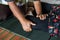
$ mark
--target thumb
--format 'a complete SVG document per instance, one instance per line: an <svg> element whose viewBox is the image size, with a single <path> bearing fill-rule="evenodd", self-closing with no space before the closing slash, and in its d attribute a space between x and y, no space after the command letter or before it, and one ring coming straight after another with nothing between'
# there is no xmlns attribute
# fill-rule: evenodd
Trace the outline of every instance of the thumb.
<svg viewBox="0 0 60 40"><path fill-rule="evenodd" d="M36 24L31 22L32 23L30 24L35 26Z"/></svg>
<svg viewBox="0 0 60 40"><path fill-rule="evenodd" d="M39 15L36 15L36 17L39 17Z"/></svg>

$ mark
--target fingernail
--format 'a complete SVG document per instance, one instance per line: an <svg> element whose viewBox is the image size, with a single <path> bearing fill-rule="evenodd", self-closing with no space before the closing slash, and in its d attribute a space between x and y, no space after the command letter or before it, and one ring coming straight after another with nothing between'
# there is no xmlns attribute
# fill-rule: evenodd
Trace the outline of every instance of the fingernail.
<svg viewBox="0 0 60 40"><path fill-rule="evenodd" d="M32 24L35 25L37 24Z"/></svg>

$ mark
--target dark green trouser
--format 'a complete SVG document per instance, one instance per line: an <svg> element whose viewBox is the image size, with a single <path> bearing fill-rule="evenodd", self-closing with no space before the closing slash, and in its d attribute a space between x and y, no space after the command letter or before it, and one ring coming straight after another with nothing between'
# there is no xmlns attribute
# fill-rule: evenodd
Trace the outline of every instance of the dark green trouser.
<svg viewBox="0 0 60 40"><path fill-rule="evenodd" d="M6 21L0 22L0 26L1 26L12 31L24 36L31 39L32 40L48 40L49 36L49 34L45 32L36 30L32 30L34 31L28 33L24 31L23 30L20 24L17 20L18 19L12 18L11 18ZM57 39L53 37L52 40L56 40Z"/></svg>

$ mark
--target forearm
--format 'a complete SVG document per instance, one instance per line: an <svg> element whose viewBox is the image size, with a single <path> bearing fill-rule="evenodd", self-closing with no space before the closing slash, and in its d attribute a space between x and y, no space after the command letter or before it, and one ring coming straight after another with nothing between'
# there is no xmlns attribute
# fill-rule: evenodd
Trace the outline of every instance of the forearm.
<svg viewBox="0 0 60 40"><path fill-rule="evenodd" d="M42 10L41 4L39 0L35 0L34 2L34 6L37 14L41 14Z"/></svg>
<svg viewBox="0 0 60 40"><path fill-rule="evenodd" d="M15 17L21 22L23 22L23 21L25 18L22 13L19 9L14 2L8 2L8 4Z"/></svg>

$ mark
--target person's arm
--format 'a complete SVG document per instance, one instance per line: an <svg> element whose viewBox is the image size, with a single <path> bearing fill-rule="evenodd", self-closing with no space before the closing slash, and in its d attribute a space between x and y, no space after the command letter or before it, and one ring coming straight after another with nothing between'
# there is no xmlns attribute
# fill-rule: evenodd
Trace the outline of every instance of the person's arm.
<svg viewBox="0 0 60 40"><path fill-rule="evenodd" d="M37 15L40 15L42 13L42 9L40 0L35 0L33 1L34 5Z"/></svg>
<svg viewBox="0 0 60 40"><path fill-rule="evenodd" d="M46 16L46 14L42 14L42 10L41 1L39 0L35 0L33 1L36 12L37 15L35 16L41 19L39 20L43 20L46 19L47 14Z"/></svg>
<svg viewBox="0 0 60 40"><path fill-rule="evenodd" d="M21 21L22 23L25 18L24 16L17 6L14 2L8 2L8 4L15 17L20 21Z"/></svg>
<svg viewBox="0 0 60 40"><path fill-rule="evenodd" d="M14 15L21 23L24 30L25 31L29 32L29 31L33 30L31 29L31 25L36 25L30 21L26 19L25 19L24 15L22 13L14 2L15 1L10 0L12 1L9 1L7 0L9 6Z"/></svg>

